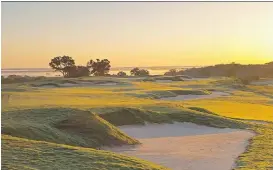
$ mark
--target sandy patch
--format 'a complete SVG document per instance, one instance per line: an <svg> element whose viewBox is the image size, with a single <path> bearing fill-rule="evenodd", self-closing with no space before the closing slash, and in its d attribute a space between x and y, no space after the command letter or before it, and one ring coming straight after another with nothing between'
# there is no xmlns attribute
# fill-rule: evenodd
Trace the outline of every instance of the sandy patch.
<svg viewBox="0 0 273 170"><path fill-rule="evenodd" d="M211 94L205 95L179 95L175 97L168 97L160 98L160 100L170 100L174 101L185 100L190 100L203 99L212 98L221 97L228 96L231 94L224 92L212 92Z"/></svg>
<svg viewBox="0 0 273 170"><path fill-rule="evenodd" d="M163 83L170 82L174 82L171 80L156 80L156 82Z"/></svg>
<svg viewBox="0 0 273 170"><path fill-rule="evenodd" d="M118 84L116 83L109 83L111 82L107 83L101 83L87 82L79 82L78 84L68 83L64 83L60 86L65 87L77 87L81 86L79 87L90 86L115 86Z"/></svg>
<svg viewBox="0 0 273 170"><path fill-rule="evenodd" d="M9 102L11 98L11 95L9 94L1 94L1 104L3 105L7 105Z"/></svg>
<svg viewBox="0 0 273 170"><path fill-rule="evenodd" d="M187 79L183 79L186 81L196 81L205 80L209 80L209 78L189 78Z"/></svg>
<svg viewBox="0 0 273 170"><path fill-rule="evenodd" d="M57 86L51 85L43 85L39 86L39 88L57 88Z"/></svg>
<svg viewBox="0 0 273 170"><path fill-rule="evenodd" d="M209 170L230 170L234 165L235 159L244 151L247 144L247 140L251 138L254 134L250 132L246 131L230 129L220 129L197 125L189 123L174 123L176 124L158 125L134 126L122 126L121 130L125 132L129 135L138 139L142 144L135 146L125 146L110 148L105 148L106 150L110 150L115 152L137 157L162 165L175 170L198 170L202 169Z"/></svg>
<svg viewBox="0 0 273 170"><path fill-rule="evenodd" d="M262 81L263 80L259 81L256 81L251 83L251 84L256 85L264 85L273 86L273 80L266 80Z"/></svg>
<svg viewBox="0 0 273 170"><path fill-rule="evenodd" d="M118 84L116 83L99 83L95 85L109 86L116 86Z"/></svg>
<svg viewBox="0 0 273 170"><path fill-rule="evenodd" d="M64 83L60 85L63 87L73 87L80 86L78 84L68 83Z"/></svg>

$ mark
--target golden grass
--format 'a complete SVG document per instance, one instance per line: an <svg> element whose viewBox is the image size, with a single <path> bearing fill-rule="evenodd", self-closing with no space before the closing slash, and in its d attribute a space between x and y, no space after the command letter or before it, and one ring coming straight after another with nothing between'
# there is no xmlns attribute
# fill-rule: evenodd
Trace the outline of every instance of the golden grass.
<svg viewBox="0 0 273 170"><path fill-rule="evenodd" d="M273 106L269 106L265 105L248 103L244 103L233 101L219 101L211 99L212 100L205 100L195 101L185 102L189 105L192 106L196 106L200 107L205 108L222 116L224 116L232 118L249 119L256 120L273 121Z"/></svg>

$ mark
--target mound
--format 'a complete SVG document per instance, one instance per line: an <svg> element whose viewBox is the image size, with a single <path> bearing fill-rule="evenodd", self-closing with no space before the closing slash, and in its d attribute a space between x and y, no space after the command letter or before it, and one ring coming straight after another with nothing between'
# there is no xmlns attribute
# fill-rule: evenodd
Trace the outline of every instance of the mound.
<svg viewBox="0 0 273 170"><path fill-rule="evenodd" d="M95 114L90 112L77 109L53 108L47 109L34 109L20 110L4 112L2 114L3 123L2 124L2 134L4 134L36 140L41 140L51 142L76 146L89 147L99 147L105 145L135 144L139 142L131 138L122 132L117 128L101 118Z"/></svg>
<svg viewBox="0 0 273 170"><path fill-rule="evenodd" d="M189 109L201 112L210 114L217 115L217 114L210 111L206 109L198 107L188 107Z"/></svg>
<svg viewBox="0 0 273 170"><path fill-rule="evenodd" d="M2 169L69 169L83 169L106 170L110 169L131 170L162 170L167 168L162 167L146 161L131 157L121 155L110 152L99 150L92 149L88 148L74 147L66 145L55 144L47 142L43 142L13 137L6 135L2 135Z"/></svg>
<svg viewBox="0 0 273 170"><path fill-rule="evenodd" d="M31 84L32 87L60 87L60 85L56 83L43 83L39 84Z"/></svg>
<svg viewBox="0 0 273 170"><path fill-rule="evenodd" d="M145 122L156 123L168 123L172 122L166 114L163 114L156 112L145 110L140 109L136 108L118 108L113 111L102 114L99 116L117 126L126 125L141 124L145 124Z"/></svg>
<svg viewBox="0 0 273 170"><path fill-rule="evenodd" d="M183 122L189 122L201 125L204 125L212 127L225 128L245 128L247 125L240 121L222 117L212 113L203 109L198 108L198 110L195 108L188 109L186 108L180 108L179 111L167 112L159 112L141 109L133 108L115 108L113 111L107 112L99 115L104 119L117 126L126 125L141 124L145 124L145 122L154 123L162 123Z"/></svg>
<svg viewBox="0 0 273 170"><path fill-rule="evenodd" d="M207 95L211 94L211 92L204 90L161 90L157 91L151 91L147 92L148 96L153 97L151 98L159 99L169 97L175 97L179 95ZM141 95L140 97L142 97Z"/></svg>
<svg viewBox="0 0 273 170"><path fill-rule="evenodd" d="M206 95L211 94L211 92L203 90L172 90L170 91L178 95Z"/></svg>
<svg viewBox="0 0 273 170"><path fill-rule="evenodd" d="M177 81L185 81L181 78L183 77L175 76L159 76L161 77L156 77L155 80L164 80Z"/></svg>

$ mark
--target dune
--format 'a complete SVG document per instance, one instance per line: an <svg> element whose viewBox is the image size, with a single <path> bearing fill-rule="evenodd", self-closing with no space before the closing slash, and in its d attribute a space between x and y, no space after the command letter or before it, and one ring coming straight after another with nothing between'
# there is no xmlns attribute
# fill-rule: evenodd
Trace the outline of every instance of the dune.
<svg viewBox="0 0 273 170"><path fill-rule="evenodd" d="M212 92L211 94L203 95L180 95L173 97L168 97L160 98L160 100L170 100L174 101L185 100L192 100L201 99L214 98L219 97L228 96L231 94L224 92Z"/></svg>
<svg viewBox="0 0 273 170"><path fill-rule="evenodd" d="M198 170L202 169L217 170L231 170L236 159L241 153L243 153L248 143L247 140L254 136L253 133L245 130L227 129L229 128L221 129L197 125L190 123L175 123L173 124L149 124L145 126L121 126L120 129L124 132L140 141L141 145L131 146L107 147L103 149L119 153L144 159L175 170Z"/></svg>

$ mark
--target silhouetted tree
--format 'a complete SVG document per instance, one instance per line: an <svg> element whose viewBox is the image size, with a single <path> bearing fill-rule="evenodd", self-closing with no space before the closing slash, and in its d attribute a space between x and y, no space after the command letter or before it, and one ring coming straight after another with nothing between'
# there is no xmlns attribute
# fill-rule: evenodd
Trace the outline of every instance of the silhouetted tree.
<svg viewBox="0 0 273 170"><path fill-rule="evenodd" d="M68 72L68 76L66 77L77 77L88 76L90 75L90 71L89 71L88 67L82 66L72 66L74 67L69 67L68 71L66 72Z"/></svg>
<svg viewBox="0 0 273 170"><path fill-rule="evenodd" d="M130 71L131 75L138 76L148 76L149 75L149 71L144 69L140 69L136 67L137 68L134 68Z"/></svg>
<svg viewBox="0 0 273 170"><path fill-rule="evenodd" d="M273 66L273 61L271 62L266 63L266 65L270 65Z"/></svg>
<svg viewBox="0 0 273 170"><path fill-rule="evenodd" d="M178 73L176 69L171 69L167 72L163 74L166 76L174 76L178 74L176 73Z"/></svg>
<svg viewBox="0 0 273 170"><path fill-rule="evenodd" d="M58 71L62 73L64 77L68 77L69 76L69 72L68 71L72 69L74 66L75 68L75 61L71 58L73 57L65 56L65 55L61 57L61 56L56 57L52 59L51 58L51 62L49 64L50 67L56 71Z"/></svg>
<svg viewBox="0 0 273 170"><path fill-rule="evenodd" d="M110 62L108 59L102 59L104 60L96 59L96 61L90 60L87 64L87 66L90 70L91 68L91 74L94 74L96 76L102 76L106 75L109 71L111 67Z"/></svg>
<svg viewBox="0 0 273 170"><path fill-rule="evenodd" d="M134 68L130 71L131 75L138 76L139 76L139 71L141 70L137 67L135 68Z"/></svg>
<svg viewBox="0 0 273 170"><path fill-rule="evenodd" d="M122 77L126 76L126 73L122 71L119 71L117 74L117 76L121 76Z"/></svg>

